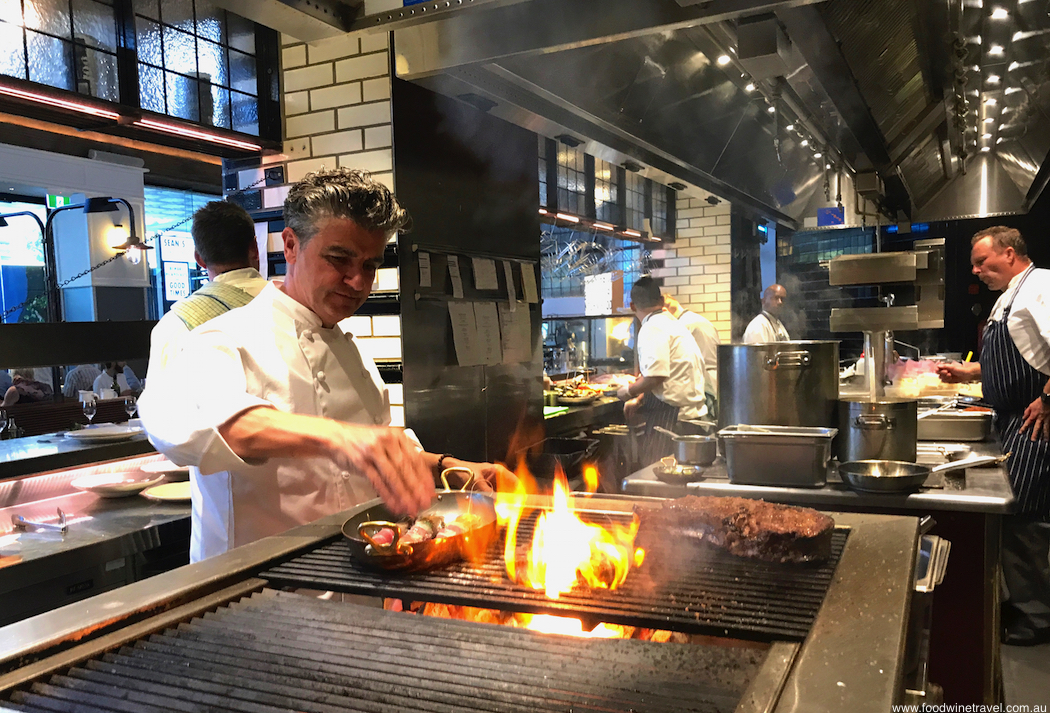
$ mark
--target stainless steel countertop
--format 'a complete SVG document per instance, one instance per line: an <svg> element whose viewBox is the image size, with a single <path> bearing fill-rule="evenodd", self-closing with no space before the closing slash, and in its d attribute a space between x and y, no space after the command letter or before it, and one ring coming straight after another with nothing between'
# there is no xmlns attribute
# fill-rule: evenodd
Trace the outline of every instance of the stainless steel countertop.
<svg viewBox="0 0 1050 713"><path fill-rule="evenodd" d="M861 493L851 490L838 478L836 461L829 466L828 484L822 488L807 488L755 486L730 483L724 462L720 457L713 465L705 470L701 480L683 485L670 485L657 480L651 465L625 478L622 491L627 495L677 498L687 495L726 495L763 499L784 503L808 505L822 509L845 507L872 510L886 509L943 510L1005 514L1012 512L1015 500L1005 468L1001 466L966 469L962 477L947 476L944 489L928 488L909 494L877 494ZM960 444L971 448L975 454L1000 454L995 442Z"/></svg>
<svg viewBox="0 0 1050 713"><path fill-rule="evenodd" d="M92 444L63 437L57 434L44 434L0 441L0 479L15 477L131 456L156 452L144 434L125 441Z"/></svg>

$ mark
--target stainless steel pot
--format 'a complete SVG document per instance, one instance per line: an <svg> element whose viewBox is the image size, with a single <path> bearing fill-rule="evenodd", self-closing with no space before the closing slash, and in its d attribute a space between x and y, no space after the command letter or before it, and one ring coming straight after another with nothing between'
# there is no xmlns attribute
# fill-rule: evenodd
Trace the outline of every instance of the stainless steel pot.
<svg viewBox="0 0 1050 713"><path fill-rule="evenodd" d="M759 344L731 344L718 346L719 428L740 424L826 427L835 428L835 410L838 397L838 380L839 341L791 341Z"/></svg>
<svg viewBox="0 0 1050 713"><path fill-rule="evenodd" d="M867 460L886 460L915 462L917 454L917 400L887 399L876 401L858 398L838 400L838 435L835 446L837 456L840 462Z"/></svg>
<svg viewBox="0 0 1050 713"><path fill-rule="evenodd" d="M675 459L679 464L708 466L713 462L717 455L717 440L715 436L693 435L680 435L656 425L654 429L671 437L675 445Z"/></svg>

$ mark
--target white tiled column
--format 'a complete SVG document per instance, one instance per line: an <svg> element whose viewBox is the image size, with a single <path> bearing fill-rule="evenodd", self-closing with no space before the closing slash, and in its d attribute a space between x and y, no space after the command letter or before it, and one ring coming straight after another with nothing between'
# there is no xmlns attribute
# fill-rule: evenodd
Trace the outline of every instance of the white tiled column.
<svg viewBox="0 0 1050 713"><path fill-rule="evenodd" d="M719 331L723 344L731 340L731 271L730 204L724 201L712 206L704 198L692 197L680 191L676 202L677 218L677 234L675 243L652 253L654 259L663 259L663 266L653 271L653 276L663 278L664 292L673 295L686 308L704 315Z"/></svg>
<svg viewBox="0 0 1050 713"><path fill-rule="evenodd" d="M309 173L324 167L333 168L338 166L368 170L379 180L393 188L388 33L370 35L343 36L306 44L286 35L282 36L285 135L284 150L286 183L295 183Z"/></svg>

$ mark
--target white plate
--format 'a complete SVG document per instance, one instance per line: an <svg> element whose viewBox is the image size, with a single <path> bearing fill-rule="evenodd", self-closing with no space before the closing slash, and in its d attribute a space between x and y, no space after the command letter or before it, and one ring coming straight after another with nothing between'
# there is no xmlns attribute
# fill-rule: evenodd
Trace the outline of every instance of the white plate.
<svg viewBox="0 0 1050 713"><path fill-rule="evenodd" d="M70 484L75 489L94 493L102 497L115 498L131 496L159 483L165 477L161 474L151 478L145 478L133 472L118 472L89 475L74 479Z"/></svg>
<svg viewBox="0 0 1050 713"><path fill-rule="evenodd" d="M152 474L189 474L189 466L180 466L168 460L162 460L145 464L139 468L143 473Z"/></svg>
<svg viewBox="0 0 1050 713"><path fill-rule="evenodd" d="M153 500L168 502L188 502L191 498L191 484L187 482L169 483L154 486L143 491L142 495Z"/></svg>
<svg viewBox="0 0 1050 713"><path fill-rule="evenodd" d="M88 442L101 442L125 440L144 432L142 427L131 427L120 425L109 425L70 431L66 432L66 438Z"/></svg>

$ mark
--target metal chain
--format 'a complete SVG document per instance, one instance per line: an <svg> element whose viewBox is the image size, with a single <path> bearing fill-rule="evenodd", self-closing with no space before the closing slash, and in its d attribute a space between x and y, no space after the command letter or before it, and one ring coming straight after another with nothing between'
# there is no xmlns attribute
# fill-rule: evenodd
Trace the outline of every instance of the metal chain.
<svg viewBox="0 0 1050 713"><path fill-rule="evenodd" d="M96 270L124 256L128 251L124 250L81 272L56 285L54 289L57 291L77 280L90 274ZM37 302L47 299L48 294L41 294L27 300L5 311L0 314L0 325L4 322L9 315L23 308L35 306ZM162 236L192 221L192 215L164 228L159 230L144 240L145 243L154 243ZM225 200L231 196L243 193L263 183L266 179L265 174L264 177L241 189L233 191Z"/></svg>

